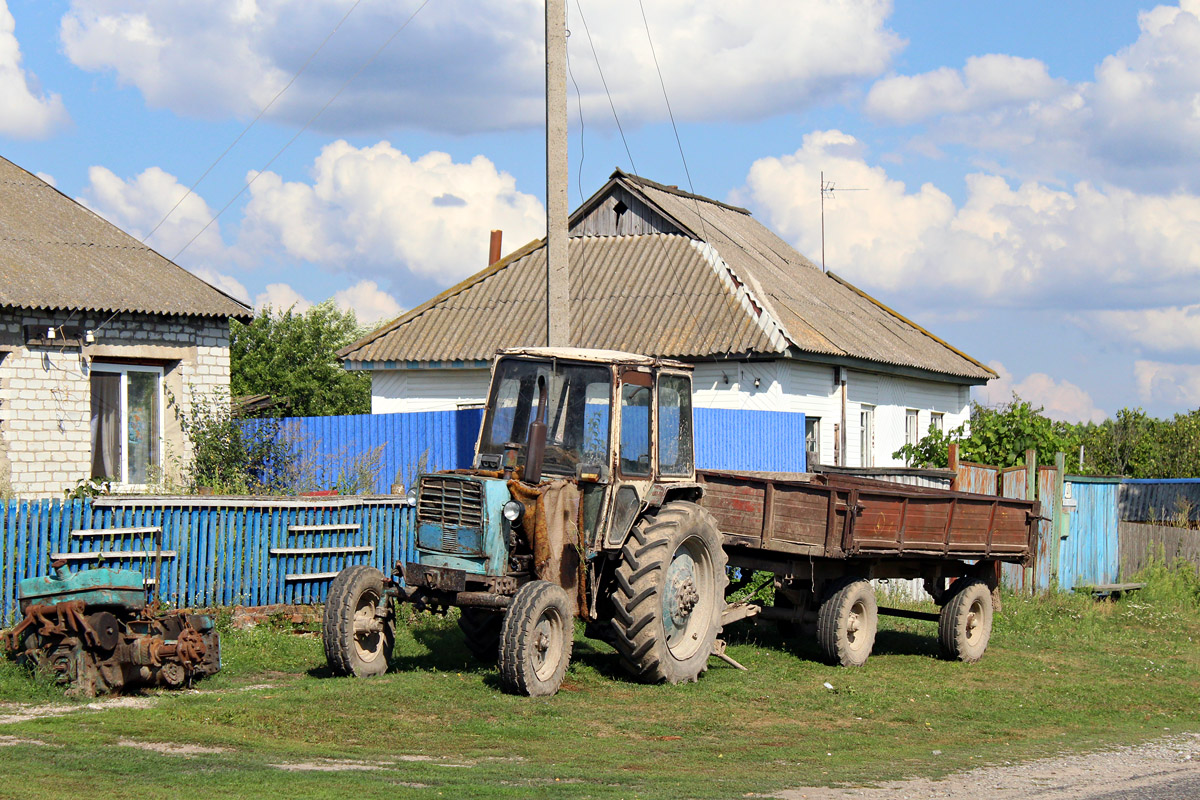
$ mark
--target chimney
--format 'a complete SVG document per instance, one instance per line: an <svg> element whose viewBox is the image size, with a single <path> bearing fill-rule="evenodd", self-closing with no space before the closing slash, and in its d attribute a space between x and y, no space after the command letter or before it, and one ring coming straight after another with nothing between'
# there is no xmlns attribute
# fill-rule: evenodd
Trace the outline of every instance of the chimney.
<svg viewBox="0 0 1200 800"><path fill-rule="evenodd" d="M502 230L492 230L490 236L489 260L487 265L491 266L501 259L501 252Z"/></svg>

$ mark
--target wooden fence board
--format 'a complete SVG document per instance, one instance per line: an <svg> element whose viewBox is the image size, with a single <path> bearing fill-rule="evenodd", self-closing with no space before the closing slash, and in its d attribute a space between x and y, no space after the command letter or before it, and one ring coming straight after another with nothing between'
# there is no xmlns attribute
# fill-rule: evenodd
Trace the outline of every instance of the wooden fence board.
<svg viewBox="0 0 1200 800"><path fill-rule="evenodd" d="M1188 561L1200 568L1200 531L1181 528L1121 521L1119 525L1119 541L1120 575L1122 579L1128 579L1150 563L1151 558L1163 557L1168 565L1178 560Z"/></svg>

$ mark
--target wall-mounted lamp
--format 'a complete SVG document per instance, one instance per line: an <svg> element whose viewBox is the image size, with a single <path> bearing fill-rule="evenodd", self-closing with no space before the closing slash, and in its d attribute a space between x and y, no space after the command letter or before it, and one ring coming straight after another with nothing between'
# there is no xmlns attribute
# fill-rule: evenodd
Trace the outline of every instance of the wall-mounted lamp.
<svg viewBox="0 0 1200 800"><path fill-rule="evenodd" d="M51 340L55 339L57 335L57 330L53 327L48 327L46 334L46 339Z"/></svg>
<svg viewBox="0 0 1200 800"><path fill-rule="evenodd" d="M754 387L756 388L760 387L760 379L756 377L754 380Z"/></svg>
<svg viewBox="0 0 1200 800"><path fill-rule="evenodd" d="M85 342L89 344L95 343L95 336L93 330L87 330L85 333Z"/></svg>

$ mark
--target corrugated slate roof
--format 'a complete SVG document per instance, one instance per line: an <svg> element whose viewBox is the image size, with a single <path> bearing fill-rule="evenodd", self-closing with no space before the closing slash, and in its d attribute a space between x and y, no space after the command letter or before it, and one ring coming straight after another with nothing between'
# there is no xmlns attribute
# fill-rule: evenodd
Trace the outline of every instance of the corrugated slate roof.
<svg viewBox="0 0 1200 800"><path fill-rule="evenodd" d="M577 220L618 187L633 193L693 238L667 234L579 237L570 239L572 345L634 351L658 356L694 358L743 354L816 354L911 368L983 382L995 375L992 371L839 278L821 270L744 210L617 171L609 182L572 215ZM378 330L340 353L349 362L413 362L484 361L502 347L545 343L545 259L543 243L538 240Z"/></svg>
<svg viewBox="0 0 1200 800"><path fill-rule="evenodd" d="M703 245L680 235L572 238L569 244L569 260L588 267L570 271L572 345L674 357L696 357L731 352L774 351L770 338L742 308L705 256ZM502 348L543 345L546 340L546 251L539 240L380 329L340 354L349 360L374 362L483 361Z"/></svg>
<svg viewBox="0 0 1200 800"><path fill-rule="evenodd" d="M75 310L225 317L251 319L251 309L188 272L28 172L0 156L0 307Z"/></svg>

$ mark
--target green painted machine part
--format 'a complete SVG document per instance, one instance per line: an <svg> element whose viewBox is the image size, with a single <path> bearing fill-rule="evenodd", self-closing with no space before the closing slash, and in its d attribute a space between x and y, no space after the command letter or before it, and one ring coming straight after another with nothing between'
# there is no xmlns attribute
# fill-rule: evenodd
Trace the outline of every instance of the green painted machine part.
<svg viewBox="0 0 1200 800"><path fill-rule="evenodd" d="M24 616L16 627L0 636L0 640L12 657L68 686L71 693L87 696L153 686L176 688L189 685L195 680L215 673L221 669L220 644L212 617L183 610L164 611L147 603L143 574L137 571L101 568L71 572L62 560L53 563L54 575L23 580L18 585L19 606Z"/></svg>

